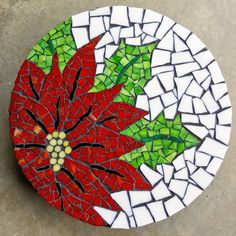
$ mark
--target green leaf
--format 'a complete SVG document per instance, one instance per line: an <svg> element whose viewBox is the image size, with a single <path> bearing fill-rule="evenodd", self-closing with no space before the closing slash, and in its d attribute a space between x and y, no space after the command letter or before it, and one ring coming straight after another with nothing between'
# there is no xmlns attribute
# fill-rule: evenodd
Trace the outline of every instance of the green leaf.
<svg viewBox="0 0 236 236"><path fill-rule="evenodd" d="M195 146L199 144L200 140L197 138L181 125L180 115L177 115L173 121L166 120L162 113L155 120L150 122L144 119L140 120L123 131L121 133L128 136L135 138L135 139L143 142L144 146L125 154L119 158L122 160L126 160L135 167L139 167L141 164L145 163L155 168L156 164L167 163L171 163L175 157L187 149Z"/></svg>
<svg viewBox="0 0 236 236"><path fill-rule="evenodd" d="M62 72L66 64L69 60L76 52L76 46L71 33L71 18L69 18L69 19L58 25L42 38L33 48L30 52L27 57L27 59L37 64L37 66L41 68L46 74L50 72L51 67L52 63L52 57L55 51L58 53L60 62L59 67L61 71Z"/></svg>
<svg viewBox="0 0 236 236"><path fill-rule="evenodd" d="M122 40L115 54L110 57L110 58L105 60L105 67L103 73L95 77L94 87L89 92L96 92L111 88L117 84L125 83L119 95L115 99L114 101L119 102L123 102L128 103L134 105L136 96L143 93L143 88L146 84L151 78L151 72L150 68L151 56L153 51L156 47L158 43L153 43L148 45L138 46L126 45Z"/></svg>

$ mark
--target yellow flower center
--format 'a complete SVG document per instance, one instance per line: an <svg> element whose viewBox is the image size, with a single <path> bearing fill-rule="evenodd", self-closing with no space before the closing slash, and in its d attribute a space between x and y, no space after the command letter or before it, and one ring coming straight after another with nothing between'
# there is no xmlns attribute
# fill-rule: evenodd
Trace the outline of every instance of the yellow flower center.
<svg viewBox="0 0 236 236"><path fill-rule="evenodd" d="M47 151L50 155L50 163L52 166L54 172L58 172L60 170L64 163L64 157L72 152L72 148L70 147L69 143L66 139L66 133L64 132L59 132L55 131L52 133L47 135L46 140L47 138L47 144L46 149Z"/></svg>

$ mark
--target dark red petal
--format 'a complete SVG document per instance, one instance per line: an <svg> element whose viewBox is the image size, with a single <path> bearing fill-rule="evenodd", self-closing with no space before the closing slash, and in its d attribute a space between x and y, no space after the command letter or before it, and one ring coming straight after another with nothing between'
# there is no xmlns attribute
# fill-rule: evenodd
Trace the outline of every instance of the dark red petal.
<svg viewBox="0 0 236 236"><path fill-rule="evenodd" d="M79 70L81 69L77 84L77 88L74 94L75 97L80 96L80 95L86 93L93 86L94 78L96 71L96 66L94 52L95 47L100 38L99 36L91 41L86 45L79 49L75 54L68 62L63 72L63 78L68 94L71 94L73 90L74 84L75 79L76 81L76 76Z"/></svg>
<svg viewBox="0 0 236 236"><path fill-rule="evenodd" d="M118 159L122 155L142 146L142 143L132 138L118 133L101 126L95 126L87 133L84 136L78 137L76 141L70 140L72 148L79 144L84 143L95 144L99 144L104 147L95 147L83 146L76 149L70 155L75 159L80 160L84 162L91 163L98 163L103 162L110 159Z"/></svg>
<svg viewBox="0 0 236 236"><path fill-rule="evenodd" d="M144 178L139 172L139 171L132 166L130 164L123 161L117 160L111 160L101 164L99 164L99 166L104 168L104 170L103 170L96 168L92 168L92 169L96 176L98 176L104 183L106 185L113 191L128 190L150 190L152 187Z"/></svg>
<svg viewBox="0 0 236 236"><path fill-rule="evenodd" d="M119 132L125 129L132 124L141 119L141 118L147 114L147 112L140 109L138 109L133 106L127 104L121 103L111 103L108 108L104 111L102 116L101 116L97 122L104 124L107 127L115 131L119 131Z"/></svg>

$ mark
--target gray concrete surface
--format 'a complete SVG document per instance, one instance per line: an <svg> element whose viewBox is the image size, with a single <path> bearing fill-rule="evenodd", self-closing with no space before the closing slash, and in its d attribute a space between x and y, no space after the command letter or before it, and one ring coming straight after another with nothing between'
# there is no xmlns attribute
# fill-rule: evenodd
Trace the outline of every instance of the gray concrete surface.
<svg viewBox="0 0 236 236"><path fill-rule="evenodd" d="M8 122L8 109L11 91L18 69L32 46L46 33L57 24L73 14L98 7L109 5L126 5L152 9L168 16L197 34L213 53L217 60L222 70L228 85L232 104L236 107L236 80L235 72L236 58L236 0L125 0L101 0L95 1L83 0L0 0L0 41L1 45L0 54L0 185L0 235L15 235L23 236L48 235L115 236L122 234L129 236L168 236L172 235L179 236L214 236L236 236L236 159L235 155L236 149L236 136L233 129L231 137L231 143L224 162L214 181L197 200L188 207L167 220L140 228L127 231L121 230L113 230L106 228L96 228L75 220L45 204L32 188L21 173L15 160L9 139ZM232 120L236 124L236 115Z"/></svg>

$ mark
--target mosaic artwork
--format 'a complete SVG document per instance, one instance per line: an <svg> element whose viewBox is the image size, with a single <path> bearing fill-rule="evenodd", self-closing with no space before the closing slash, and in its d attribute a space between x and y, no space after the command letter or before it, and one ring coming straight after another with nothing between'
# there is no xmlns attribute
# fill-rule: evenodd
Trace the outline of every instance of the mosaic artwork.
<svg viewBox="0 0 236 236"><path fill-rule="evenodd" d="M44 200L52 206L79 220L98 226L105 226L113 228L127 228L138 227L168 218L190 204L211 183L225 156L230 135L232 111L226 85L218 65L211 53L197 36L182 26L167 17L150 10L123 6L101 8L77 14L58 25L42 38L32 49L23 63L18 73L13 91L9 110L10 132L17 160L24 174Z"/></svg>

